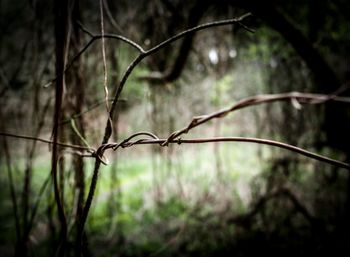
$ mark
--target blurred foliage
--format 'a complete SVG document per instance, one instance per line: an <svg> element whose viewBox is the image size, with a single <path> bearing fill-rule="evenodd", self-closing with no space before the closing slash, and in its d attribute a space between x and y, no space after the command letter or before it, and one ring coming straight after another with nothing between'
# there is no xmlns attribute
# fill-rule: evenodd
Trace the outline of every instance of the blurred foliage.
<svg viewBox="0 0 350 257"><path fill-rule="evenodd" d="M109 166L102 168L96 195L87 224L88 253L92 256L249 256L266 254L270 256L332 256L349 247L349 238L346 233L349 192L349 175L342 170L276 148L236 143L209 145L179 145L162 148L155 146L137 146L108 153ZM176 43L145 60L134 70L125 86L118 109L118 120L115 124L115 140L119 141L138 131L150 131L162 138L187 125L194 116L204 115L228 106L245 97L265 93L276 93L292 91L318 92L319 88L305 62L285 39L256 15L246 22L256 30L253 35L235 26L211 29L196 33L189 56L179 79L175 81L154 83L141 78L153 72L165 72L175 61L182 41ZM1 97L1 129L21 134L33 134L46 100L54 95L54 86L42 87L54 78L54 50L52 6L46 1L13 2L4 0L0 2L0 29L3 36L0 41L0 89L6 92ZM185 137L238 136L270 138L296 145L339 160L349 160L349 153L324 144L326 137L324 125L325 106L303 106L300 111L288 102L263 105L239 112L197 128ZM276 1L276 6L296 28L300 30L335 71L341 82L349 80L349 5L343 0L331 1L299 0L295 1ZM147 49L186 28L190 12L200 1L122 1L106 1L117 25L105 14L106 31L126 35ZM49 173L50 153L47 146L38 145L33 160L27 161L30 143L9 139L14 170L13 175L19 205L23 197L22 189L26 167L32 165L31 207ZM30 256L52 256L58 229L57 214L50 182L43 195L30 239ZM82 57L80 68L85 82L86 97L83 104L84 111L104 99L101 42L96 41ZM16 243L14 221L3 149L1 147L0 184L3 189L0 195L0 256L10 256ZM136 49L109 38L106 43L109 94L113 95L123 74L136 55ZM69 248L73 254L76 191L75 184L75 172L71 154L66 151L63 155L65 182L64 198L69 224ZM107 116L103 103L83 114L87 141L92 145L98 146ZM212 5L203 15L200 23L239 16L245 10L227 5L228 1L220 1ZM82 22L90 31L99 31L100 22L98 1L85 0L81 3ZM93 160L85 159L86 197L93 167ZM52 102L41 137L50 138ZM66 116L71 115L70 102L75 96L65 95ZM69 142L68 126L64 126L62 140ZM81 33L81 47L89 40L89 36ZM217 63L210 59L210 51L216 54ZM68 52L68 62L75 53ZM67 82L67 89L73 87L72 83Z"/></svg>

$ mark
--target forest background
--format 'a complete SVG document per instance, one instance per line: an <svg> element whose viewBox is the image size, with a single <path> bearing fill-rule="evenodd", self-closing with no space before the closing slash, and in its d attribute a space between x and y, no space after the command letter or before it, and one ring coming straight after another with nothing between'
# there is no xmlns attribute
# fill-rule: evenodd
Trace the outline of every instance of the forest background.
<svg viewBox="0 0 350 257"><path fill-rule="evenodd" d="M259 254L274 256L342 256L350 247L350 142L349 95L350 61L349 6L346 0L325 1L307 0L288 1L228 0L207 1L154 0L112 1L108 0L20 1L0 0L0 185L0 256L248 256Z"/></svg>

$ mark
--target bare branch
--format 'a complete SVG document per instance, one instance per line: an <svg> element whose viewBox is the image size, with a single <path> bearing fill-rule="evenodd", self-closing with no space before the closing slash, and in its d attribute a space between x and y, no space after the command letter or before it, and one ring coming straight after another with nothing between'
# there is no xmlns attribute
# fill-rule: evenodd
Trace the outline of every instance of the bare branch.
<svg viewBox="0 0 350 257"><path fill-rule="evenodd" d="M100 6L101 26L102 44L102 48L103 66L103 70L104 76L103 85L105 96L105 104L107 112L109 112L109 105L108 101L109 95L108 84L107 86L108 81L107 64L106 57L105 42L104 33L105 35L104 28L104 20L103 5L102 1L104 0L100 0Z"/></svg>
<svg viewBox="0 0 350 257"><path fill-rule="evenodd" d="M253 33L255 31L245 26L241 23L246 18L251 16L251 13L247 13L238 18L224 20L207 23L191 28L180 33L166 40L152 48L147 51L146 52L147 56L154 53L175 41L181 38L198 31L213 27L228 25L237 24L241 26L248 31Z"/></svg>
<svg viewBox="0 0 350 257"><path fill-rule="evenodd" d="M109 6L108 3L108 1L104 0L103 1L103 5L106 12L108 18L112 26L121 33L123 33L123 32L122 28L121 28L113 17Z"/></svg>
<svg viewBox="0 0 350 257"><path fill-rule="evenodd" d="M6 161L8 176L10 191L11 198L13 211L15 222L16 239L20 241L21 235L20 222L18 212L17 195L16 197L15 185L13 179L11 163L11 158L6 138L4 138L3 141L4 150Z"/></svg>
<svg viewBox="0 0 350 257"><path fill-rule="evenodd" d="M105 103L105 99L103 99L93 104L84 110L79 113L74 114L61 122L60 125L63 125L71 122L72 119L76 119L93 110L101 105ZM122 101L126 101L126 99L119 99L118 102ZM109 98L108 101L111 102L114 100L111 98Z"/></svg>
<svg viewBox="0 0 350 257"><path fill-rule="evenodd" d="M64 74L69 70L74 62L98 39L107 38L120 40L128 44L136 49L140 52L139 56L135 59L141 58L140 62L144 58L156 52L175 41L192 33L212 27L235 24L239 25L245 29L250 32L254 32L255 31L245 26L242 22L244 19L251 16L251 13L247 13L238 18L219 21L212 22L200 25L184 31L166 40L152 48L146 51L142 47L132 40L120 35L114 34L103 34L105 35L98 34L94 34L91 32L80 23L78 23L79 27L87 34L91 37L90 41L75 55L69 63L64 70ZM55 82L57 78L54 78L43 87L49 87L53 82ZM127 74L125 72L124 76Z"/></svg>
<svg viewBox="0 0 350 257"><path fill-rule="evenodd" d="M333 94L329 95L323 94L317 94L294 92L288 92L290 93L272 94L266 94L258 95L246 98L239 101L235 104L230 107L220 110L211 114L194 117L192 121L189 124L189 125L171 134L166 142L164 142L165 145L171 140L176 138L183 134L187 133L192 129L196 127L213 119L221 118L234 111L248 107L265 103L280 101L295 101L301 104L319 104L324 103L328 101L335 101L339 102L350 103L350 97L340 97Z"/></svg>
<svg viewBox="0 0 350 257"><path fill-rule="evenodd" d="M190 29L184 31L166 40L152 48L146 51L139 54L128 67L123 76L116 91L113 102L110 109L110 113L109 118L113 117L114 110L117 102L119 98L125 84L129 76L135 67L146 57L162 49L173 42L187 35L207 28L226 25L235 24L235 23L241 25L241 21L248 17L252 15L249 13L247 13L238 18L220 21L212 22L200 25ZM111 132L110 125L106 124L106 132L102 144L107 143Z"/></svg>
<svg viewBox="0 0 350 257"><path fill-rule="evenodd" d="M53 145L55 143L52 141L36 137L28 136L24 135L20 135L4 132L0 132L0 136L3 136L16 138L23 139L32 140L36 141ZM66 147L79 150L82 151L93 152L96 151L92 148L87 147L83 146L69 144L58 142L57 141L56 145L64 147Z"/></svg>
<svg viewBox="0 0 350 257"><path fill-rule="evenodd" d="M52 133L53 141L51 165L51 172L54 190L54 194L55 198L60 226L60 244L58 248L57 256L64 256L67 240L67 222L64 208L64 204L60 194L60 189L58 184L57 167L59 151L57 143L60 131L59 124L63 99L64 77L64 70L65 60L64 56L66 47L67 33L68 7L68 2L67 0L60 2L59 0L55 0L55 6L54 10L55 18L55 47L56 67L55 71L56 75L55 101Z"/></svg>

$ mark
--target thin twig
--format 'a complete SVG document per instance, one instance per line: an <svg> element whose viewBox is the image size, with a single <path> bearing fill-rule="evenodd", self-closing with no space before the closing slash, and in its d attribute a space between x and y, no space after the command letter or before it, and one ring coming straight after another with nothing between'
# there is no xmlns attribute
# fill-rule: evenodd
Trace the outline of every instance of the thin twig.
<svg viewBox="0 0 350 257"><path fill-rule="evenodd" d="M112 26L121 33L123 33L123 32L122 28L121 28L113 17L111 11L109 7L108 2L107 0L103 0L104 9L105 9L107 16Z"/></svg>
<svg viewBox="0 0 350 257"><path fill-rule="evenodd" d="M140 58L141 60L139 62L144 58L156 52L175 41L190 34L194 33L198 31L213 27L228 25L237 24L246 30L250 32L254 32L255 31L242 24L243 20L251 16L251 13L247 13L238 18L212 22L203 24L189 29L182 32L164 41L150 49L146 51L138 44L132 40L126 37L116 34L94 34L91 32L80 23L78 23L79 27L87 34L91 37L87 44L75 55L69 63L64 70L64 74L70 69L72 65L92 44L97 40L104 38L116 39L121 41L133 47L139 51L139 55L136 59ZM54 78L43 87L49 87L58 78Z"/></svg>
<svg viewBox="0 0 350 257"><path fill-rule="evenodd" d="M162 49L173 42L181 38L198 31L203 30L207 28L226 25L236 24L240 24L243 20L252 15L249 13L247 13L238 18L220 21L212 22L204 24L191 28L180 33L166 40L152 48L144 52L141 52L130 64L123 75L116 92L114 98L113 102L111 106L110 113L109 117L113 117L114 109L115 111L116 104L120 96L124 86L129 76L135 67L146 57L153 54L158 51ZM111 130L110 125L107 124L104 139L102 140L102 144L107 143L111 135Z"/></svg>
<svg viewBox="0 0 350 257"><path fill-rule="evenodd" d="M38 137L34 137L25 135L20 135L4 132L0 132L0 136L4 136L16 138L21 139L33 140L36 141L49 144L53 146L54 142L50 140L44 139ZM69 144L58 142L57 141L56 145L64 147L66 147L83 151L92 152L96 151L92 148L87 147L83 146Z"/></svg>
<svg viewBox="0 0 350 257"><path fill-rule="evenodd" d="M7 142L6 138L3 138L3 142L5 155L9 182L10 191L12 203L13 211L15 221L16 237L17 240L20 240L21 236L20 221L19 222L18 209L17 198L14 183L12 174L11 159Z"/></svg>
<svg viewBox="0 0 350 257"><path fill-rule="evenodd" d="M58 248L57 257L64 257L67 240L67 222L65 213L63 200L60 196L60 189L58 184L57 167L59 150L57 144L60 132L59 124L61 116L61 111L63 99L64 79L64 72L65 60L64 56L66 47L67 35L68 6L68 2L67 0L60 2L59 0L55 0L55 6L54 10L55 18L55 47L56 67L55 71L57 80L56 82L55 95L55 100L52 135L53 139L51 166L51 172L55 198L60 226L60 244Z"/></svg>
<svg viewBox="0 0 350 257"><path fill-rule="evenodd" d="M40 189L35 202L32 209L30 219L28 225L29 226L28 230L30 231L33 225L34 225L34 221L36 217L37 211L39 207L40 203L46 188L49 182L50 182L51 174L49 173L47 178L44 181Z"/></svg>
<svg viewBox="0 0 350 257"><path fill-rule="evenodd" d="M74 114L61 122L60 125L62 125L70 123L72 119L76 119L89 112L100 106L100 105L105 103L105 99L102 100L97 102L88 107L84 110L78 113ZM108 101L111 102L114 100L111 98L109 98ZM127 101L124 99L119 99L119 103L121 101Z"/></svg>
<svg viewBox="0 0 350 257"><path fill-rule="evenodd" d="M254 30L247 27L242 24L241 22L248 17L252 15L251 13L247 13L238 18L224 20L220 21L216 21L203 24L197 26L184 31L164 41L150 49L146 51L146 54L149 55L154 53L175 41L183 37L198 31L213 27L228 25L237 24L241 26L248 31L254 33Z"/></svg>
<svg viewBox="0 0 350 257"><path fill-rule="evenodd" d="M105 96L105 104L107 112L109 112L109 105L108 100L109 96L108 85L107 63L106 58L105 44L105 40L104 33L105 35L104 28L104 21L103 4L103 0L100 0L100 5L101 27L102 43L102 47L103 67L103 72L104 76L103 85Z"/></svg>
<svg viewBox="0 0 350 257"><path fill-rule="evenodd" d="M74 119L71 119L71 126L74 132L78 137L84 144L86 147L91 148L88 142L87 141L79 131L77 127L76 126Z"/></svg>

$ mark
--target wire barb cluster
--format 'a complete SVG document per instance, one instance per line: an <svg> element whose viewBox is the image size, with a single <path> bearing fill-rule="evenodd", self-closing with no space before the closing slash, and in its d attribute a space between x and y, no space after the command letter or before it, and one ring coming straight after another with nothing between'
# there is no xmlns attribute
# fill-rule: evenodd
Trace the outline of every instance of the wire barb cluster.
<svg viewBox="0 0 350 257"><path fill-rule="evenodd" d="M145 138L142 138L135 141L130 142L130 140L141 135L150 137L151 138L156 140L160 140L159 139L155 134L148 132L138 132L125 139L119 143L110 143L102 144L93 154L93 156L99 159L103 164L107 165L107 161L106 163L107 158L103 155L106 149L111 149L115 151L120 147L124 148L134 146L132 145L143 143L141 142L145 142L149 139Z"/></svg>

